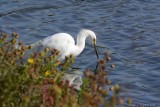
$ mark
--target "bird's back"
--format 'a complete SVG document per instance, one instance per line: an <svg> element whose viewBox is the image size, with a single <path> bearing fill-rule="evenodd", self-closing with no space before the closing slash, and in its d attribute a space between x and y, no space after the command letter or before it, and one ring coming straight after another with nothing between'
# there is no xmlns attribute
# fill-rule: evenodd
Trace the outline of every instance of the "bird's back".
<svg viewBox="0 0 160 107"><path fill-rule="evenodd" d="M42 43L43 46L46 47L50 48L51 49L56 49L60 51L61 58L62 57L63 57L68 53L68 49L70 45L75 45L75 41L74 41L73 37L66 33L58 33L56 34L55 34L44 39Z"/></svg>

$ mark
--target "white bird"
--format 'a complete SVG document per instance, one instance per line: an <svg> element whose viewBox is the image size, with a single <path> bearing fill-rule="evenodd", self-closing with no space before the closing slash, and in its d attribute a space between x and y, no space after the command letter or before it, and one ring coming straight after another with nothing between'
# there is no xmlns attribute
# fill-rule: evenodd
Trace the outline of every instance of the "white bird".
<svg viewBox="0 0 160 107"><path fill-rule="evenodd" d="M65 59L65 57L70 55L73 54L74 56L78 56L83 50L85 46L85 41L87 37L90 37L92 41L92 43L94 47L97 57L98 58L99 58L98 55L96 48L96 36L94 32L90 30L84 29L82 29L77 35L77 39L76 43L72 36L67 33L58 33L50 36L44 39L33 44L30 45L34 47L33 48L38 46L39 47L47 48L47 47L51 49L55 49L59 50L60 53L58 54L60 55L59 59L61 60ZM74 85L75 87L75 89L80 90L80 88L82 84L82 76L84 75L76 73L79 71L75 71L74 73L66 73L63 77L64 80L69 80L69 84L70 86ZM97 69L97 66L96 67Z"/></svg>
<svg viewBox="0 0 160 107"><path fill-rule="evenodd" d="M77 36L77 41L75 42L72 36L67 33L58 33L50 36L32 45L33 47L39 44L40 46L40 44L45 48L47 47L51 49L55 49L59 50L60 54L58 55L60 55L60 59L65 59L65 57L70 55L73 54L74 56L78 56L83 50L85 46L85 41L87 37L90 37L92 39L92 43L95 49L95 51L98 59L98 56L96 48L96 36L94 32L90 30L84 29L83 29L81 30L80 31Z"/></svg>

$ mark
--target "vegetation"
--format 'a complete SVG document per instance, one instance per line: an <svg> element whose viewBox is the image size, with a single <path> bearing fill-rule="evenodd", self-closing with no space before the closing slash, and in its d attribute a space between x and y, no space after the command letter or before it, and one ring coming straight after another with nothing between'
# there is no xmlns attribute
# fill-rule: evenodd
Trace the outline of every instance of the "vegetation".
<svg viewBox="0 0 160 107"><path fill-rule="evenodd" d="M30 46L25 46L22 42L17 40L18 35L12 32L12 38L5 34L1 33L0 36L0 107L59 107L95 107L100 106L109 107L113 107L117 105L121 105L124 103L123 99L118 96L121 88L117 85L110 85L110 80L108 80L108 73L105 67L107 62L111 59L106 51L104 58L98 61L98 67L94 72L88 69L84 72L83 85L81 86L81 90L78 91L74 89L74 86L69 86L69 81L63 81L63 77L64 73L71 65L74 61L74 57L72 55L63 62L61 62L57 59L59 51L55 50L51 50L47 48L43 51L39 52L31 52L26 59L24 58L25 52L33 48ZM129 105L131 102L131 100L128 100ZM111 65L112 68L116 66ZM105 87L111 87L109 89ZM110 95L107 93L112 93Z"/></svg>

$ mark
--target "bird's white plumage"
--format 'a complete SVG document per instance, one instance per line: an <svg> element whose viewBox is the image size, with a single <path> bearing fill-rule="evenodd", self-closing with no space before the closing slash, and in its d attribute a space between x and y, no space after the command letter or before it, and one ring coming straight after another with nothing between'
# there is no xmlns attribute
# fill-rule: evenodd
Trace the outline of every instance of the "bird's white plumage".
<svg viewBox="0 0 160 107"><path fill-rule="evenodd" d="M60 51L60 58L63 59L64 59L64 57L69 55L71 46L75 45L75 41L74 40L69 34L65 33L59 33L55 34L44 39L42 43L43 47L47 47L51 49L56 49Z"/></svg>
<svg viewBox="0 0 160 107"><path fill-rule="evenodd" d="M50 36L46 38L39 42L37 42L37 44L41 44L45 49L47 47L51 49L56 49L60 51L60 59L64 59L66 55L67 56L70 56L68 55L73 54L75 56L79 55L83 50L85 46L85 39L89 36L92 38L90 39L95 39L96 41L96 36L94 32L90 30L84 29L83 29L78 33L77 37L77 41L75 42L72 36L66 33L58 33ZM33 46L35 46L34 44Z"/></svg>

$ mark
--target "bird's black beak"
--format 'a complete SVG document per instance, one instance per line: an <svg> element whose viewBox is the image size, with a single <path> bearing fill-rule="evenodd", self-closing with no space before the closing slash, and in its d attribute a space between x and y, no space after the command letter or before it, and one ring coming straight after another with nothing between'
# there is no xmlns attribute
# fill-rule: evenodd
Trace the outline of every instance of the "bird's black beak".
<svg viewBox="0 0 160 107"><path fill-rule="evenodd" d="M96 43L93 43L95 52L98 59L99 59L98 51L97 51L96 47Z"/></svg>
<svg viewBox="0 0 160 107"><path fill-rule="evenodd" d="M93 43L94 48L98 61L99 59L99 57L98 52L96 46L96 39L93 39L92 43ZM94 71L95 71L96 74L98 67L98 62Z"/></svg>
<svg viewBox="0 0 160 107"><path fill-rule="evenodd" d="M96 43L92 44L94 45L94 49L98 60L99 60L99 57L98 52L96 48ZM98 62L96 66L96 67L94 71L95 71L96 74L97 72L98 66Z"/></svg>

